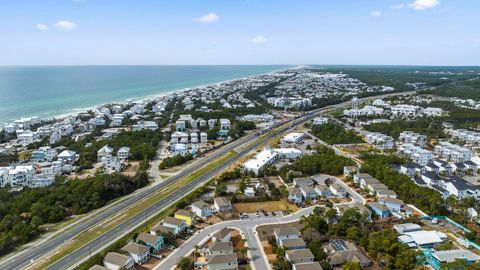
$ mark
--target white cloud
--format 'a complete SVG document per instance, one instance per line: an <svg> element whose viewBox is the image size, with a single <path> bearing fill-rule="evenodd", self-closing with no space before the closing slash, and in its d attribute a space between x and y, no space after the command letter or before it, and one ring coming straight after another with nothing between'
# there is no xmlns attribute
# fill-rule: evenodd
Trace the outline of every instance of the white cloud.
<svg viewBox="0 0 480 270"><path fill-rule="evenodd" d="M410 8L417 10L424 10L435 7L440 3L439 0L416 0L410 4L409 5Z"/></svg>
<svg viewBox="0 0 480 270"><path fill-rule="evenodd" d="M59 21L54 24L54 27L58 29L67 30L71 30L77 27L77 25L73 22L65 20L61 20L63 21Z"/></svg>
<svg viewBox="0 0 480 270"><path fill-rule="evenodd" d="M251 39L251 42L256 44L260 44L268 42L268 39L261 35L257 35L257 36Z"/></svg>
<svg viewBox="0 0 480 270"><path fill-rule="evenodd" d="M391 4L390 9L396 10L401 9L406 5L402 3L400 4L392 5Z"/></svg>
<svg viewBox="0 0 480 270"><path fill-rule="evenodd" d="M370 14L372 17L377 17L381 16L382 12L378 10L374 11L371 11Z"/></svg>
<svg viewBox="0 0 480 270"><path fill-rule="evenodd" d="M42 31L47 31L49 29L47 25L43 24L36 24L36 26L35 26L37 30Z"/></svg>
<svg viewBox="0 0 480 270"><path fill-rule="evenodd" d="M194 20L195 21L202 24L207 24L212 23L219 20L219 16L217 14L213 13L209 13L209 14L204 15Z"/></svg>

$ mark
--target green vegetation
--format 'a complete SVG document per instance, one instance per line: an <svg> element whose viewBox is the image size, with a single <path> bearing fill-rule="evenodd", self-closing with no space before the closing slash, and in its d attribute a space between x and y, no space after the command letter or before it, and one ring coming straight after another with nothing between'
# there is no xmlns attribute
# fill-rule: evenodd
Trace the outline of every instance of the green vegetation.
<svg viewBox="0 0 480 270"><path fill-rule="evenodd" d="M304 226L302 233L312 251L317 259L323 266L325 262L326 255L317 250L317 246L321 246L321 242L327 241L330 239L346 239L352 241L366 249L370 257L376 261L382 263L386 269L394 269L403 270L414 269L416 265L415 252L405 245L399 242L395 231L391 229L377 231L373 224L369 223L367 217L354 208L344 211L342 215L336 217L336 213L332 214L336 210L322 208L318 207L310 216L302 217L301 222ZM332 218L337 219L336 223L327 224L327 220L332 220ZM343 267L353 267L351 269L357 269L355 265L346 265Z"/></svg>
<svg viewBox="0 0 480 270"><path fill-rule="evenodd" d="M159 165L159 169L163 170L164 169L169 168L183 164L193 159L193 156L189 153L184 156L179 154L172 157L168 157L162 160L162 161Z"/></svg>
<svg viewBox="0 0 480 270"><path fill-rule="evenodd" d="M441 101L432 101L429 106L436 107L440 107L449 112L448 116L438 117L437 119L440 121L444 121L451 122L457 128L477 128L480 123L480 110L458 107L453 102Z"/></svg>
<svg viewBox="0 0 480 270"><path fill-rule="evenodd" d="M103 206L108 202L114 199L132 192L137 189L146 186L149 181L146 172L140 172L132 178L121 174L103 175L99 175L81 180L73 180L65 182L64 178L58 178L54 184L48 187L31 189L27 188L19 192L10 192L4 189L0 189L0 215L2 218L0 222L0 254L4 254L12 250L16 247L32 240L42 232L41 225L48 223L55 223L65 220L68 216L82 214Z"/></svg>
<svg viewBox="0 0 480 270"><path fill-rule="evenodd" d="M407 83L421 82L426 84L426 86L432 86L436 87L449 84L450 83L474 78L477 74L473 73L469 74L470 70L464 67L438 67L384 66L329 66L324 69L320 69L320 71L341 72L348 74L353 77L359 79L369 85L377 86L381 85L394 87L396 91L401 91L412 90L412 87L408 86ZM453 72L449 74L444 72Z"/></svg>
<svg viewBox="0 0 480 270"><path fill-rule="evenodd" d="M403 131L411 131L426 135L430 138L443 138L446 136L443 131L442 122L433 118L420 118L416 120L411 120L395 119L388 123L376 123L364 126L364 129L373 132L380 132L386 134L395 138L398 138L400 133Z"/></svg>
<svg viewBox="0 0 480 270"><path fill-rule="evenodd" d="M438 96L449 97L457 97L463 99L469 99L480 100L480 81L477 77L477 79L467 80L460 81L455 83L444 86L434 89L425 90L420 92L422 94L433 94Z"/></svg>
<svg viewBox="0 0 480 270"><path fill-rule="evenodd" d="M406 203L412 204L428 214L433 215L448 215L449 213L444 201L439 193L432 189L416 185L407 175L401 174L387 166L390 164L404 164L405 160L396 156L374 155L365 155L361 158L366 161L362 165L362 171L371 175L397 193L398 197Z"/></svg>
<svg viewBox="0 0 480 270"><path fill-rule="evenodd" d="M133 131L122 131L111 139L109 140L102 140L96 141L92 135L87 136L77 142L70 138L64 138L53 146L64 146L68 149L77 152L80 156L78 163L81 169L85 169L92 168L94 163L97 161L97 151L104 146L108 145L116 151L120 148L124 146L130 147L131 160L140 160L151 159L155 156L158 145L162 137L160 129L154 131L143 129L145 130ZM86 147L87 142L92 144L90 146Z"/></svg>
<svg viewBox="0 0 480 270"><path fill-rule="evenodd" d="M313 175L319 173L323 173L333 175L338 175L342 174L344 166L347 166L355 164L350 159L340 156L336 155L334 151L326 147L319 147L316 153L312 155L307 155L300 158L295 161L290 165L284 166L280 169L279 174L281 177L287 181L291 181L295 175L294 172L300 172L305 175Z"/></svg>
<svg viewBox="0 0 480 270"><path fill-rule="evenodd" d="M343 144L362 143L364 142L358 133L352 130L347 130L341 125L337 123L329 123L321 125L312 125L312 134L329 144L333 145L334 144Z"/></svg>

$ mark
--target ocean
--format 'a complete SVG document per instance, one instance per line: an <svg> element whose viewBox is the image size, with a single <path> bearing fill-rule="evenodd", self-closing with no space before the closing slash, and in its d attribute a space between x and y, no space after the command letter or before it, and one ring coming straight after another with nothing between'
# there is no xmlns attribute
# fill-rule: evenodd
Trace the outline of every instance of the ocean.
<svg viewBox="0 0 480 270"><path fill-rule="evenodd" d="M230 66L6 66L0 67L0 125L7 122L24 117L38 116L42 119L80 111L84 109L112 102L143 98L194 87L207 85L284 69L291 66L235 66Z"/></svg>

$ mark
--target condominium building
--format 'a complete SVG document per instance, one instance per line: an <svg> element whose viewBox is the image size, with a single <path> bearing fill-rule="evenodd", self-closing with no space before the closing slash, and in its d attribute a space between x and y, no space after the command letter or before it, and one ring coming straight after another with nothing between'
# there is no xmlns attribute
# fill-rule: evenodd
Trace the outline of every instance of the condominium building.
<svg viewBox="0 0 480 270"><path fill-rule="evenodd" d="M439 142L439 144L435 146L434 150L434 154L443 159L454 162L454 163L467 161L471 159L473 155L473 154L471 150L448 142Z"/></svg>
<svg viewBox="0 0 480 270"><path fill-rule="evenodd" d="M429 151L420 147L416 146L412 144L403 144L403 145L399 147L399 152L405 155L410 158L413 162L422 166L424 166L428 164L433 158L433 154Z"/></svg>

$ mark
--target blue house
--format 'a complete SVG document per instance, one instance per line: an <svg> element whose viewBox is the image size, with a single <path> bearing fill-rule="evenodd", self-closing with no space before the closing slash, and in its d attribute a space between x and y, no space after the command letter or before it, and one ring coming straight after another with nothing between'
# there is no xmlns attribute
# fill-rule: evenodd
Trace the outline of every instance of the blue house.
<svg viewBox="0 0 480 270"><path fill-rule="evenodd" d="M137 237L136 241L138 242L142 241L145 245L149 247L153 253L157 253L158 252L162 249L164 248L164 240L162 236L157 236L152 234L144 233L140 233Z"/></svg>
<svg viewBox="0 0 480 270"><path fill-rule="evenodd" d="M400 212L400 211L402 207L403 201L395 198L385 197L381 198L379 198L378 202L381 204L385 205L390 211L395 212Z"/></svg>
<svg viewBox="0 0 480 270"><path fill-rule="evenodd" d="M372 202L368 203L368 205L376 215L378 215L380 218L381 219L388 217L390 213L390 210L385 205L375 202Z"/></svg>

